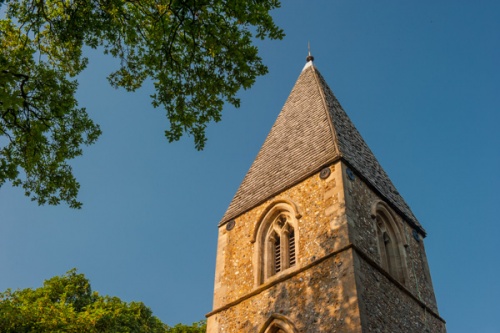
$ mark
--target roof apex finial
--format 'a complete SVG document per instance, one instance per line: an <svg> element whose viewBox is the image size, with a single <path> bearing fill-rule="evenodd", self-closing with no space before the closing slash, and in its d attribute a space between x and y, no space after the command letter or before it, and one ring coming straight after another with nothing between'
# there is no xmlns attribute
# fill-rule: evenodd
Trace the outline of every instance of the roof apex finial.
<svg viewBox="0 0 500 333"><path fill-rule="evenodd" d="M306 62L310 62L314 61L314 57L311 55L310 48L310 43L308 40L308 56L306 58Z"/></svg>

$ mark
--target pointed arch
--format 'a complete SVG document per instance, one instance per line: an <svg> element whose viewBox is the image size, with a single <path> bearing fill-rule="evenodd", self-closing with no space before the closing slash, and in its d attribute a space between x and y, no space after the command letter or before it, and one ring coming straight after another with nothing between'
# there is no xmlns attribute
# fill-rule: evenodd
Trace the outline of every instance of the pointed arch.
<svg viewBox="0 0 500 333"><path fill-rule="evenodd" d="M285 199L279 199L271 202L264 210L261 214L254 228L254 231L251 240L252 244L256 241L258 232L263 221L268 220L271 215L276 214L276 211L286 210L287 211L293 212L295 219L299 220L302 216L299 211L298 207L293 201Z"/></svg>
<svg viewBox="0 0 500 333"><path fill-rule="evenodd" d="M300 216L296 209L296 205L286 200L278 200L272 202L264 211L256 225L254 232L253 242L255 243L254 263L255 267L255 285L259 285L269 278L296 265L298 261L298 241L299 237L298 228L298 219Z"/></svg>
<svg viewBox="0 0 500 333"><path fill-rule="evenodd" d="M374 219L381 266L398 281L404 284L408 279L408 273L406 261L405 239L402 227L399 222L396 215L387 203L380 200L373 204L371 214Z"/></svg>
<svg viewBox="0 0 500 333"><path fill-rule="evenodd" d="M259 331L259 333L299 333L299 332L288 318L280 314L272 314L269 319L265 322L263 326Z"/></svg>

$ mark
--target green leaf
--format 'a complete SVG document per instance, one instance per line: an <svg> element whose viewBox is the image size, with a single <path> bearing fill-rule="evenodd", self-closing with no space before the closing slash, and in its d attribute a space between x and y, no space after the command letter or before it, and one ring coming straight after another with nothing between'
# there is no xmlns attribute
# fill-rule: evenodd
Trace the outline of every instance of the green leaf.
<svg viewBox="0 0 500 333"><path fill-rule="evenodd" d="M212 122L220 122L225 102L239 108L238 90L251 88L257 77L267 73L267 69L253 44L253 38L283 39L285 33L275 24L270 14L272 10L280 7L280 2L275 0L250 1L238 0L192 0L161 3L152 0L62 1L8 0L0 26L0 133L5 139L0 147L0 186L9 180L15 186L22 186L27 196L38 203L56 205L63 201L73 208L81 208L81 203L77 201L79 186L73 174L69 161L82 154L82 146L94 144L101 133L98 126L88 116L84 108L79 108L75 97L77 82L73 79L87 67L88 59L83 56L83 46L95 47L120 60L120 67L107 77L113 87L134 91L141 87L145 80L153 80L156 92L151 95L153 108L164 108L168 119L165 135L169 142L176 141L186 134L193 137L195 148L201 150L206 142L206 128Z"/></svg>

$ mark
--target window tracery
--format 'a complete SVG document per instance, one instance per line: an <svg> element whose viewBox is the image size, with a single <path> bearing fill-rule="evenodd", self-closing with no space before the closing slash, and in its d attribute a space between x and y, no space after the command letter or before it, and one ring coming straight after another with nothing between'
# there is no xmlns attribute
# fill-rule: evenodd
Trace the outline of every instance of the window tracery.
<svg viewBox="0 0 500 333"><path fill-rule="evenodd" d="M295 252L296 254L295 243L295 232L293 227L289 221L290 217L288 213L280 213L270 225L267 233L266 240L265 240L267 244L264 255L264 261L267 262L265 274L265 279L272 276L295 265L296 261Z"/></svg>

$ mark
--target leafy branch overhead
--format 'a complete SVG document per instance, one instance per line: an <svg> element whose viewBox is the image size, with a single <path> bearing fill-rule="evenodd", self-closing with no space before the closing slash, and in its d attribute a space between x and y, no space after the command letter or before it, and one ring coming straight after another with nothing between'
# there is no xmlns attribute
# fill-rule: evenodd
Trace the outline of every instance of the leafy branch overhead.
<svg viewBox="0 0 500 333"><path fill-rule="evenodd" d="M0 0L4 16L0 22L0 187L7 181L24 188L27 195L40 204L59 204L62 199L75 209L82 205L76 200L79 186L67 161L82 154L82 145L94 144L100 134L99 128L78 105L75 95L77 84L75 77L87 66L88 60L83 54L84 45L99 49L121 60L119 68L107 76L111 85L135 92L147 79L154 83L155 93L151 96L153 106L164 108L169 121L165 134L170 143L185 134L193 136L196 149L203 149L206 140L205 131L208 122L220 120L223 106L227 102L238 107L241 101L236 97L239 90L249 88L260 75L267 72L252 38L282 39L285 34L273 22L270 11L281 6L277 0L163 0Z"/></svg>

